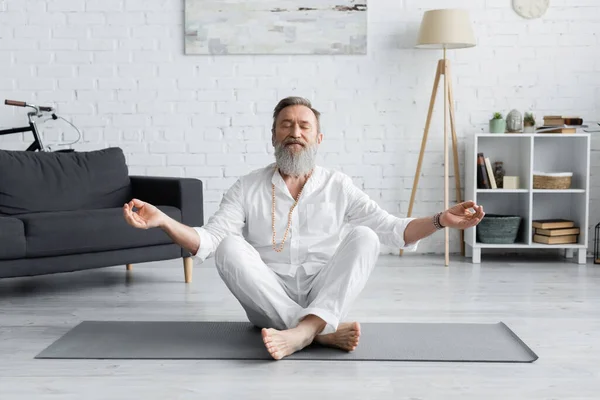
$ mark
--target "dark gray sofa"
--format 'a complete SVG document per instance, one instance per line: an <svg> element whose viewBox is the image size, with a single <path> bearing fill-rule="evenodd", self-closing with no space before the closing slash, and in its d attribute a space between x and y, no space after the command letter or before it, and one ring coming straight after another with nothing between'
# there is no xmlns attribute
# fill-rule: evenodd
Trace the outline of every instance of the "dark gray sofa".
<svg viewBox="0 0 600 400"><path fill-rule="evenodd" d="M184 282L191 282L193 264L190 253L174 243L167 234L158 228L145 230L133 228L123 218L123 205L134 197L155 205L171 217L189 226L203 226L203 188L201 180L189 178L130 176L123 151L118 146L86 152L40 152L0 150L0 278L39 275L121 265L126 265L129 270L134 263L184 258Z"/></svg>

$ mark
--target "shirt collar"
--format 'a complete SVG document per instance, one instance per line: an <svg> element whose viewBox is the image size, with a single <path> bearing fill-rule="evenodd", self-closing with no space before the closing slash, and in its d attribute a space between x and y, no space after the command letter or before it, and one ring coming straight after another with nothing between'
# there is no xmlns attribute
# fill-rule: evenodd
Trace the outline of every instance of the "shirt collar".
<svg viewBox="0 0 600 400"><path fill-rule="evenodd" d="M303 196L313 191L318 185L320 181L321 175L321 167L316 164L311 176L306 183L302 192ZM289 195L289 191L286 184L278 170L275 163L273 163L268 167L272 169L271 183L281 190L285 193Z"/></svg>

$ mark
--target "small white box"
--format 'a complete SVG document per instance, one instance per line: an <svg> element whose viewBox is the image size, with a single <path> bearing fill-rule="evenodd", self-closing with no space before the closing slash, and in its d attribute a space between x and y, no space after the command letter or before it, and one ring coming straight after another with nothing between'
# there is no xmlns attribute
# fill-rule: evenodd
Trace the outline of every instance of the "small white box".
<svg viewBox="0 0 600 400"><path fill-rule="evenodd" d="M519 189L520 185L520 183L519 176L504 176L503 179L503 189Z"/></svg>

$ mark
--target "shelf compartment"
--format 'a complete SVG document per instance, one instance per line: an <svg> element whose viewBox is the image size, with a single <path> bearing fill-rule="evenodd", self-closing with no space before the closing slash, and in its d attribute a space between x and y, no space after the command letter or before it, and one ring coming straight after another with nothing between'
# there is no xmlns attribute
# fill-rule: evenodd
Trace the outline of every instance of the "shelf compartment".
<svg viewBox="0 0 600 400"><path fill-rule="evenodd" d="M548 244L533 242L533 237L535 230L532 225L530 236L532 240L531 244L540 247L560 247L558 248L577 247L587 245L588 240L587 233L588 228L587 213L587 197L584 192L572 193L561 193L559 196L552 193L543 192L545 193L533 193L532 221L548 219L562 219L574 221L575 226L580 229L576 243Z"/></svg>
<svg viewBox="0 0 600 400"><path fill-rule="evenodd" d="M518 247L519 245L526 246L531 243L529 235L530 229L530 194L526 191L517 193L506 193L498 196L496 192L478 192L477 204L482 206L486 215L490 214L503 215L517 215L522 218L515 242L511 243L503 244L485 243L478 240L477 232L478 226L475 227L474 236L474 245L481 247L494 247L503 248Z"/></svg>
<svg viewBox="0 0 600 400"><path fill-rule="evenodd" d="M493 171L495 161L502 161L506 176L518 176L520 185L519 189L529 190L531 186L532 137L528 136L506 135L499 135L481 136L477 136L476 153L483 153L484 158L488 157ZM475 165L475 173L479 166ZM476 190L491 190L479 188Z"/></svg>
<svg viewBox="0 0 600 400"><path fill-rule="evenodd" d="M588 190L587 173L589 160L588 147L589 136L581 136L571 137L567 134L556 134L534 137L533 145L533 165L532 176L537 172L544 172L548 173L559 172L572 172L573 175L570 189L547 189L548 191L571 190Z"/></svg>

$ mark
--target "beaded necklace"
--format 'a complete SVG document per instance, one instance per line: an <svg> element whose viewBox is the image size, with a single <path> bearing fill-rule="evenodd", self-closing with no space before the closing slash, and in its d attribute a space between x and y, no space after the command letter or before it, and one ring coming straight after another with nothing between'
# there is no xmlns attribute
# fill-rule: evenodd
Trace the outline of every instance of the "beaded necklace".
<svg viewBox="0 0 600 400"><path fill-rule="evenodd" d="M306 180L292 206L288 214L288 224L283 237L282 242L279 248L276 247L276 243L275 239L276 235L275 228L275 186L276 185L272 184L272 242L273 248L276 252L280 252L283 250L284 244L287 238L291 224L292 215L293 211L297 205L301 195L305 186L312 174L312 169Z"/></svg>

